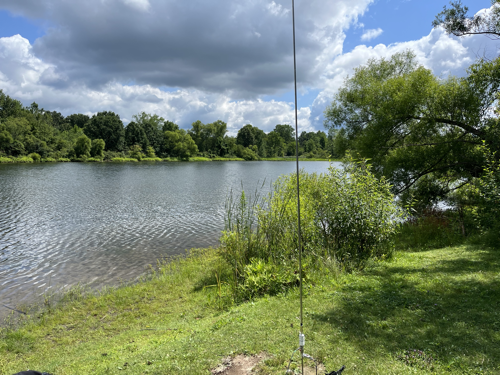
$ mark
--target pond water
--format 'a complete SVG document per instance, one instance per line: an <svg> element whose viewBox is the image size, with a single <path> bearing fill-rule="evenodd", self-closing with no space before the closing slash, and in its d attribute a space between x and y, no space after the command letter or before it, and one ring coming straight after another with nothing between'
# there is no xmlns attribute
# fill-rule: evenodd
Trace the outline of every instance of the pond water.
<svg viewBox="0 0 500 375"><path fill-rule="evenodd" d="M165 256L181 253L190 248L216 246L224 223L224 206L229 190L253 192L265 183L262 192L268 192L270 185L279 175L295 171L295 162L192 162L188 163L127 163L123 164L105 163L64 163L24 165L0 165L0 318L11 312L1 305L12 307L37 301L43 293L63 290L79 283L87 283L96 288L135 278L144 272L148 265ZM329 162L301 162L299 166L308 172L326 172Z"/></svg>

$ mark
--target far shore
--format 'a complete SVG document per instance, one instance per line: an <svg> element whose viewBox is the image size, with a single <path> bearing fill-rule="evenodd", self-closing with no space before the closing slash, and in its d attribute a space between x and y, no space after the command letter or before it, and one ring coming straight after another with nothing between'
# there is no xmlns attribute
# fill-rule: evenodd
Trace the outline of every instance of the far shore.
<svg viewBox="0 0 500 375"><path fill-rule="evenodd" d="M29 157L21 157L17 158L5 157L0 157L0 164L21 164L44 163L76 162L84 162L88 163L92 162L101 163L146 162L200 162L223 161L248 161L242 158L232 157L228 158L224 157L211 158L205 157L192 157L187 160L183 160L175 158L144 158L140 159L124 157L119 157L107 160L96 158L79 158L75 159L63 158L56 159L52 158L43 158L39 161L35 161ZM262 158L252 161L295 161L296 157L273 157L271 158ZM340 162L342 159L312 158L303 158L299 157L299 161L331 161Z"/></svg>

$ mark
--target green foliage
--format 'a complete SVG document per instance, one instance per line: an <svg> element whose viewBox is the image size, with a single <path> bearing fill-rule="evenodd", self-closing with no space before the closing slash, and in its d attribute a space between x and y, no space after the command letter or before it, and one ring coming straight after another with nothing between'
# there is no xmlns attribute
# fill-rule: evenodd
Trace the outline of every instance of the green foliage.
<svg viewBox="0 0 500 375"><path fill-rule="evenodd" d="M385 179L378 180L372 173L366 162L357 162L347 159L343 169L329 168L329 172L323 175L300 173L300 193L302 245L305 257L316 262L332 260L348 269L361 269L371 257L381 259L391 256L394 248L394 238L397 230L402 221L404 212L398 207ZM298 256L296 175L281 176L273 185L272 192L262 200L257 193L248 199L244 192L237 201L231 194L226 205L225 229L222 233L220 255L234 270L233 287L247 296L262 293L272 293L292 285L289 276L293 269L285 265L297 264ZM251 274L253 281L246 280Z"/></svg>
<svg viewBox="0 0 500 375"><path fill-rule="evenodd" d="M54 158L50 157L45 158L41 159L41 162L57 162L58 160Z"/></svg>
<svg viewBox="0 0 500 375"><path fill-rule="evenodd" d="M0 156L0 163L13 163L14 161L14 160L8 157L6 157Z"/></svg>
<svg viewBox="0 0 500 375"><path fill-rule="evenodd" d="M149 158L156 158L156 156L154 148L152 146L148 146L146 150L146 157Z"/></svg>
<svg viewBox="0 0 500 375"><path fill-rule="evenodd" d="M14 141L13 137L11 135L8 131L4 130L2 131L0 131L0 151L7 152L10 150L11 145Z"/></svg>
<svg viewBox="0 0 500 375"><path fill-rule="evenodd" d="M32 153L27 156L33 160L33 162L40 162L41 160L41 156L39 154L35 153Z"/></svg>
<svg viewBox="0 0 500 375"><path fill-rule="evenodd" d="M444 28L447 33L452 34L459 37L469 35L480 34L484 34L494 38L500 38L500 10L498 5L500 5L500 0L491 0L492 7L490 8L489 12L475 15L473 17L467 16L468 7L462 5L461 0L450 2L451 8L444 7L442 12L438 14L432 24L435 28L440 26Z"/></svg>
<svg viewBox="0 0 500 375"><path fill-rule="evenodd" d="M33 163L34 161L31 157L27 156L21 156L16 158L15 159L15 163Z"/></svg>
<svg viewBox="0 0 500 375"><path fill-rule="evenodd" d="M165 131L165 147L166 153L171 156L176 157L182 160L189 160L189 157L196 155L198 149L195 143L189 134L187 134L185 130L181 129L181 130L172 132L170 131Z"/></svg>
<svg viewBox="0 0 500 375"><path fill-rule="evenodd" d="M366 65L356 69L354 76L348 78L325 113L330 128L343 128L336 135L336 143L371 161L377 174L386 176L393 186L393 193L402 194L402 199L407 201L416 196L428 207L443 199L459 185L470 182L481 173L484 157L477 147L483 140L495 150L499 147L498 138L498 125L495 118L484 114L492 113L496 104L496 94L500 86L500 58L493 61L480 61L469 68L467 77L439 79L432 74L430 70L418 65L414 54L408 51L394 55L391 59L370 60Z"/></svg>
<svg viewBox="0 0 500 375"><path fill-rule="evenodd" d="M165 126L168 121L159 116L155 114L152 115L144 112L138 114L133 116L134 121L143 129L145 138L147 142L135 142L127 143L127 145L139 144L145 151L149 145L152 147L156 153L161 153L164 143L163 135Z"/></svg>
<svg viewBox="0 0 500 375"><path fill-rule="evenodd" d="M266 262L261 259L252 258L248 264L244 267L243 274L244 283L238 285L238 295L244 299L251 299L258 296L265 295L276 295L285 292L291 288L298 286L300 281L298 271L292 267L287 267L282 264L278 265L271 262Z"/></svg>
<svg viewBox="0 0 500 375"><path fill-rule="evenodd" d="M0 89L0 119L4 120L10 117L17 117L22 116L24 110L21 102L17 100L11 98L7 95L2 92L4 91Z"/></svg>
<svg viewBox="0 0 500 375"><path fill-rule="evenodd" d="M85 135L93 139L100 139L104 140L107 149L114 151L122 151L125 145L125 132L122 121L118 115L110 111L103 111L105 112L100 112L93 116L85 125L84 129Z"/></svg>
<svg viewBox="0 0 500 375"><path fill-rule="evenodd" d="M478 221L484 233L486 241L489 245L493 246L500 247L500 162L497 157L495 152L493 152L487 147L484 144L481 149L485 156L487 161L484 170L484 174L478 181L479 194L481 198L478 210Z"/></svg>
<svg viewBox="0 0 500 375"><path fill-rule="evenodd" d="M86 157L90 157L91 147L91 140L86 135L82 135L77 139L74 147L74 151L77 158Z"/></svg>
<svg viewBox="0 0 500 375"><path fill-rule="evenodd" d="M144 156L144 155L142 152L142 148L141 146L136 144L130 147L130 157L133 158L138 159L136 160L141 161Z"/></svg>
<svg viewBox="0 0 500 375"><path fill-rule="evenodd" d="M465 237L463 236L461 223L456 212L449 210L438 210L434 209L425 211L414 217L408 219L401 225L396 240L396 247L400 249L409 250L415 250L447 247L461 244L465 241Z"/></svg>
<svg viewBox="0 0 500 375"><path fill-rule="evenodd" d="M92 139L90 154L93 158L97 158L101 159L104 157L105 141L101 139L94 139L93 141Z"/></svg>
<svg viewBox="0 0 500 375"><path fill-rule="evenodd" d="M125 145L129 148L135 145L139 145L142 149L146 149L149 145L149 142L143 127L141 124L131 121L125 129Z"/></svg>

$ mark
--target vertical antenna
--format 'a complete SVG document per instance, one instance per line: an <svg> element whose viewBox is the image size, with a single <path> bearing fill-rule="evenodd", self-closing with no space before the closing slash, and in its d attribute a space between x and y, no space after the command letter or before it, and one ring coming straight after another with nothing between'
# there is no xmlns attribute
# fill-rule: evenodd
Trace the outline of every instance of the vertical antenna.
<svg viewBox="0 0 500 375"><path fill-rule="evenodd" d="M301 373L304 374L304 368L303 359L304 349L303 320L303 302L302 257L301 231L300 210L300 195L299 172L298 138L298 126L297 103L297 86L296 63L295 30L294 0L292 0L292 11L293 33L293 44L294 66L294 83L295 105L295 130L296 152L296 168L297 190L297 206L298 228L298 237L299 259L299 271L300 303L300 321L299 342L301 361Z"/></svg>

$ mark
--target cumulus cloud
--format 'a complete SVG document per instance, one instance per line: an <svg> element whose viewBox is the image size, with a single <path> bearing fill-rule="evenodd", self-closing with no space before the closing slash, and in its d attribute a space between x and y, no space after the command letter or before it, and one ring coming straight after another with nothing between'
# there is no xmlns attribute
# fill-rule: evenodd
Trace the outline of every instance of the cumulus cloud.
<svg viewBox="0 0 500 375"><path fill-rule="evenodd" d="M376 28L378 29L371 29L367 30L362 34L361 39L363 41L369 41L376 38L382 34L383 32L384 31L380 28Z"/></svg>
<svg viewBox="0 0 500 375"><path fill-rule="evenodd" d="M90 115L102 111L113 111L119 114L125 122L130 121L133 115L143 111L156 114L173 121L186 129L190 128L191 123L197 120L207 123L220 119L228 123L229 133L235 135L243 125L250 123L268 132L272 130L276 124L283 123L294 124L293 104L281 101L265 101L260 99L235 101L225 93L209 93L195 89L180 89L168 92L149 85L126 85L116 82L109 82L98 90L78 83L68 83L66 78L55 73L54 66L43 62L33 54L33 49L28 40L17 35L12 37L0 38L0 85L10 96L22 100L26 105L35 101L47 109L59 111L66 115L73 113L85 113ZM309 119L311 110L307 107L299 109L299 115L301 131L313 131ZM53 85L57 80L66 84Z"/></svg>
<svg viewBox="0 0 500 375"><path fill-rule="evenodd" d="M269 132L278 123L294 124L293 102L262 100L266 96L293 90L293 62L291 52L291 23L288 0L222 0L218 2L185 2L158 0L91 0L83 2L70 2L66 0L27 0L20 2L0 0L0 8L30 17L45 17L54 25L33 44L19 35L0 39L0 86L7 94L28 104L35 101L45 108L59 111L65 115L76 113L90 114L108 110L116 112L127 122L138 112L155 113L188 129L196 119L206 123L219 119L228 123L230 133L234 133L248 122ZM473 36L461 39L446 35L441 29L435 29L421 39L392 45L358 46L349 53L342 54L345 28L357 25L357 17L367 10L370 0L342 0L331 2L297 0L296 10L301 16L297 26L298 68L299 89L320 92L312 104L299 110L299 131L323 130L323 112L344 80L355 68L373 58L389 57L395 53L410 49L414 50L420 63L440 76L465 74L465 69L482 54L498 55L494 42L481 36Z"/></svg>
<svg viewBox="0 0 500 375"><path fill-rule="evenodd" d="M261 95L272 95L281 90L287 90L293 87L290 4L288 0L221 0L217 2L164 0L90 0L75 2L64 0L27 0L22 2L0 1L0 8L30 17L44 17L52 26L32 45L36 56L55 66L55 73L97 89L111 82L134 82L147 85L198 89L209 92L225 93L235 99L256 98ZM299 77L300 85L313 85L329 58L342 52L343 32L365 11L372 0L340 0L333 2L314 0L297 0L295 9L300 16L297 20L298 63L303 67Z"/></svg>

